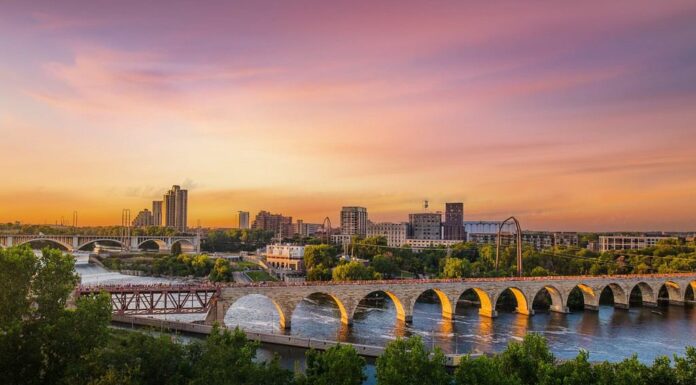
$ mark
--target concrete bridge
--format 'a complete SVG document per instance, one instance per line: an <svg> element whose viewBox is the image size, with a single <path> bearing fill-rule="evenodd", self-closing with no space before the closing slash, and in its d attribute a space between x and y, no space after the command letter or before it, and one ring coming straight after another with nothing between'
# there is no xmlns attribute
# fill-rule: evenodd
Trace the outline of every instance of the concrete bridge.
<svg viewBox="0 0 696 385"><path fill-rule="evenodd" d="M360 301L375 292L384 292L393 302L397 311L397 319L411 323L415 301L425 292L431 290L437 295L442 307L442 316L446 319L452 319L458 302L464 293L470 292L476 295L480 304L479 314L489 317L497 317L496 306L502 293L508 291L512 293L517 303L517 313L534 315L533 302L536 296L546 291L551 299L550 311L568 313L567 301L571 292L576 288L581 292L585 310L598 310L600 296L603 290L609 290L613 296L614 307L628 309L632 291L641 295L643 306L657 306L658 300L668 301L672 306L685 304L687 290L696 291L696 273L680 274L628 275L604 276L564 276L540 277L463 279L459 280L403 280L348 282L344 283L308 282L301 284L288 284L276 283L245 285L233 285L220 287L217 297L211 304L205 322L211 324L215 322L224 323L225 314L236 301L247 295L258 294L265 296L273 302L279 315L281 329L290 329L293 311L303 299L315 294L323 294L334 300L340 311L343 324L351 325L355 311ZM662 290L663 298L657 298Z"/></svg>
<svg viewBox="0 0 696 385"><path fill-rule="evenodd" d="M141 250L146 243L153 242L158 246L160 252L170 251L173 245L179 243L182 247L182 251L200 252L200 237L196 235L192 236L185 235L175 236L130 236L126 237L120 236L78 235L54 235L32 234L26 234L24 235L0 235L0 247L7 247L16 246L37 241L42 241L61 246L70 252L77 251L91 244L99 242L112 242L117 244L125 250L130 251Z"/></svg>

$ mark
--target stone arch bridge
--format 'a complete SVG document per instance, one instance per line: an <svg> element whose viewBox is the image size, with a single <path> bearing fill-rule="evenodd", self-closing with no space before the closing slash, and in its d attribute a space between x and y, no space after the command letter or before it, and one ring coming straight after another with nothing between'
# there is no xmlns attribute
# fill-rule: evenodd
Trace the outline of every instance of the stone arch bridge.
<svg viewBox="0 0 696 385"><path fill-rule="evenodd" d="M341 283L313 282L288 284L284 283L213 285L168 285L82 286L78 288L78 295L90 295L103 291L110 294L114 314L155 314L206 313L206 323L224 323L225 314L236 301L248 295L262 295L270 299L276 307L282 329L289 329L294 310L302 300L315 294L323 294L334 300L340 311L342 323L352 325L353 316L360 301L375 292L384 292L393 302L397 312L397 318L405 322L411 322L415 302L424 292L433 291L440 300L443 318L451 320L456 312L457 303L464 293L470 292L476 295L480 304L479 314L489 317L497 317L496 306L503 292L510 291L516 300L518 314L534 315L533 301L541 292L547 292L551 300L550 311L568 313L567 302L571 292L577 288L582 293L584 308L588 310L598 310L601 293L606 289L612 293L615 308L629 309L632 292L640 294L643 306L657 306L659 299L673 305L683 305L688 300L686 292L696 292L696 273L672 274L596 276L571 276L469 279L453 280L406 280L349 282Z"/></svg>
<svg viewBox="0 0 696 385"><path fill-rule="evenodd" d="M353 316L360 301L375 292L384 292L393 302L397 311L397 318L405 322L411 322L415 303L419 296L427 291L432 290L440 300L443 318L451 319L455 313L457 304L463 293L472 292L478 297L480 304L479 313L484 316L497 317L496 305L502 293L509 290L516 298L518 314L534 315L533 300L539 293L547 291L551 299L550 311L568 313L567 302L570 294L576 287L581 291L585 310L598 310L600 295L607 287L612 293L615 307L628 309L632 290L640 293L643 306L657 306L658 300L667 301L672 305L683 305L687 300L686 293L696 291L696 273L680 274L628 275L604 276L565 276L543 277L466 279L458 280L411 280L369 281L338 283L309 282L301 284L290 284L278 283L217 286L210 302L202 308L201 312L207 311L206 322L210 324L217 322L224 323L225 314L236 301L247 295L260 294L270 299L276 307L282 329L289 329L294 310L303 299L315 294L323 294L333 299L340 310L342 323L352 325ZM660 291L664 297L659 298Z"/></svg>
<svg viewBox="0 0 696 385"><path fill-rule="evenodd" d="M126 237L120 236L78 235L52 235L30 234L28 235L0 235L0 247L7 247L16 246L37 241L42 241L51 243L65 248L70 252L77 251L93 243L109 241L117 244L128 251L141 250L146 243L154 242L162 253L171 250L172 246L177 243L181 244L182 250L187 251L200 252L200 237L196 235L164 236L130 236Z"/></svg>

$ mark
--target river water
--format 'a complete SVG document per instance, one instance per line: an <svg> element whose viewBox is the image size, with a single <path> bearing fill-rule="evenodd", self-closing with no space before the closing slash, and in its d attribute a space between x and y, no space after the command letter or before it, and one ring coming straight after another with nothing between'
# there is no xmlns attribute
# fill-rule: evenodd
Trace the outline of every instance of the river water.
<svg viewBox="0 0 696 385"><path fill-rule="evenodd" d="M520 341L526 333L535 332L545 336L553 353L560 359L574 358L580 349L588 350L592 361L618 361L636 354L641 361L648 363L661 355L683 354L686 346L696 346L696 306L662 306L658 308L633 307L629 310L615 309L609 305L601 305L599 311L576 311L566 314L539 312L532 317L503 311L494 319L479 316L477 308L460 303L454 321L442 320L440 304L432 301L417 301L414 309L412 325L396 320L396 309L389 299L362 302L356 312L352 328L341 324L339 309L331 299L319 296L304 299L294 311L291 322L292 330L285 332L279 330L279 317L272 302L264 296L250 295L239 299L226 313L225 324L229 327L238 326L246 330L275 333L286 333L312 338L382 346L399 337L419 335L428 347L439 347L446 353L492 353L502 351L510 341ZM77 270L84 283L148 283L173 282L169 279L130 276L108 271L78 258ZM296 348L265 346L258 351L262 359L278 353L285 368L293 369L296 361L303 361L304 351ZM187 321L202 320L203 315L170 315L165 318ZM368 365L368 384L374 382L374 365Z"/></svg>

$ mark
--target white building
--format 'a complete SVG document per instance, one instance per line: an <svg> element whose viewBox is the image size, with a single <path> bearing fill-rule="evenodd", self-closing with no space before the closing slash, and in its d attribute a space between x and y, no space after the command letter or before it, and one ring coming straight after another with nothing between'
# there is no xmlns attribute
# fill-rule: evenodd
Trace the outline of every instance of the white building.
<svg viewBox="0 0 696 385"><path fill-rule="evenodd" d="M660 240L676 240L679 238L664 236L634 236L614 235L612 236L599 236L599 246L600 252L604 252L614 250L632 250L643 249L649 247L656 246Z"/></svg>
<svg viewBox="0 0 696 385"><path fill-rule="evenodd" d="M369 223L367 230L367 237L382 236L387 239L387 245L391 247L399 247L405 244L408 231L408 223L390 223L385 222L381 223Z"/></svg>
<svg viewBox="0 0 696 385"><path fill-rule="evenodd" d="M446 240L438 239L440 240L424 239L406 239L405 244L411 247L415 251L419 251L423 249L428 248L442 246L449 247L462 242L461 240Z"/></svg>
<svg viewBox="0 0 696 385"><path fill-rule="evenodd" d="M267 245L265 255L267 264L275 268L293 270L297 271L300 270L304 270L304 265L303 260L305 247L296 245L271 244L273 245Z"/></svg>

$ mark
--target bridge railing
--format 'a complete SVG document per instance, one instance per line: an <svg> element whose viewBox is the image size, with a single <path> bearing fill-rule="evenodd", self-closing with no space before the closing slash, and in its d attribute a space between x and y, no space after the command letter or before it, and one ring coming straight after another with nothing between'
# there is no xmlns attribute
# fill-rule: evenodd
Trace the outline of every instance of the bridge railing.
<svg viewBox="0 0 696 385"><path fill-rule="evenodd" d="M194 285L188 284L156 284L140 285L136 284L118 285L80 285L78 290L86 292L140 290L164 291L169 290L185 291L190 290L216 290L224 288L273 287L337 286L369 285L420 284L447 283L508 282L521 282L566 281L585 281L603 279L613 280L630 279L671 279L684 277L696 279L696 272L692 273L638 274L614 275L587 275L565 276L525 277L485 277L454 279L405 279L383 280L343 281L316 281L294 282L265 282L243 283L206 283Z"/></svg>

